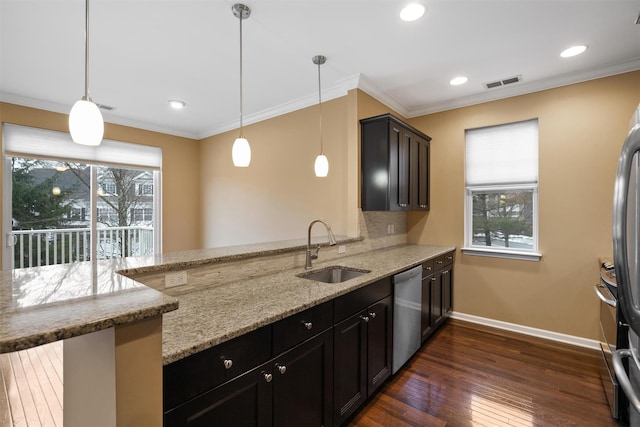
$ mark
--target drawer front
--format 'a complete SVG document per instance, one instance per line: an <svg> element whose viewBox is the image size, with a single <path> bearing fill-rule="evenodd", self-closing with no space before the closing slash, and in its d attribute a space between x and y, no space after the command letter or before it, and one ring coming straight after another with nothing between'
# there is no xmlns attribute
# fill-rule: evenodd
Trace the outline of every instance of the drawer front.
<svg viewBox="0 0 640 427"><path fill-rule="evenodd" d="M443 255L435 258L434 259L434 270L437 270L444 267L445 265L445 256Z"/></svg>
<svg viewBox="0 0 640 427"><path fill-rule="evenodd" d="M370 305L390 295L392 291L391 277L387 277L376 282L339 297L334 300L334 324L338 323L356 313L366 308Z"/></svg>
<svg viewBox="0 0 640 427"><path fill-rule="evenodd" d="M211 348L187 357L165 366L163 372L163 381L164 407L165 411L175 407L194 397L263 363L270 359L272 354L271 339L271 326L267 326Z"/></svg>
<svg viewBox="0 0 640 427"><path fill-rule="evenodd" d="M444 265L446 266L454 264L455 252L452 251L444 255Z"/></svg>
<svg viewBox="0 0 640 427"><path fill-rule="evenodd" d="M332 326L333 312L333 303L330 301L311 308L282 320L273 325L273 345L274 355L277 355L306 340Z"/></svg>
<svg viewBox="0 0 640 427"><path fill-rule="evenodd" d="M430 259L422 263L423 270L422 277L424 278L428 276L433 273L434 269L434 259Z"/></svg>

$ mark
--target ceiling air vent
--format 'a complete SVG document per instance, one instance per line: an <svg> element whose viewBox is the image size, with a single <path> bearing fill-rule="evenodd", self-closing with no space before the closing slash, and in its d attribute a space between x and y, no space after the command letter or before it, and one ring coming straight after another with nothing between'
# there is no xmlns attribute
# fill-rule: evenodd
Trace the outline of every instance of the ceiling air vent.
<svg viewBox="0 0 640 427"><path fill-rule="evenodd" d="M516 83L522 80L522 76L515 76L513 77L507 78L500 80L492 82L486 83L483 85L488 89L490 89Z"/></svg>
<svg viewBox="0 0 640 427"><path fill-rule="evenodd" d="M95 104L97 105L99 109L107 111L111 111L115 109L115 107L101 104Z"/></svg>

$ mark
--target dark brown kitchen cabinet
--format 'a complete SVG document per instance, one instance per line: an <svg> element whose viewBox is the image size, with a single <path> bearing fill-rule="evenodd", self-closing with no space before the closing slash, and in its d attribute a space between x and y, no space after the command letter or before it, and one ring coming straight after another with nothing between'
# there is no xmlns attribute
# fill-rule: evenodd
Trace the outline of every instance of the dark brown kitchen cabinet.
<svg viewBox="0 0 640 427"><path fill-rule="evenodd" d="M164 427L199 426L248 426L252 427L275 426L331 426L333 422L333 303L330 301L224 343L165 366L163 378L164 408Z"/></svg>
<svg viewBox="0 0 640 427"><path fill-rule="evenodd" d="M336 299L335 314L337 323L334 327L334 426L342 425L359 407L391 374L392 336L392 308L391 283L388 278ZM343 320L344 314L356 312ZM386 294L387 296L377 301L374 300Z"/></svg>
<svg viewBox="0 0 640 427"><path fill-rule="evenodd" d="M291 427L306 426L315 427L332 426L333 380L333 335L330 328L323 333L293 348L273 361L273 426Z"/></svg>
<svg viewBox="0 0 640 427"><path fill-rule="evenodd" d="M421 318L422 334L422 341L423 343L452 312L453 298L453 274L454 252L451 252L423 263L422 296Z"/></svg>
<svg viewBox="0 0 640 427"><path fill-rule="evenodd" d="M266 427L273 426L273 385L272 363L269 362L250 371L199 396L176 408L165 413L164 422L164 427L229 426Z"/></svg>
<svg viewBox="0 0 640 427"><path fill-rule="evenodd" d="M361 171L362 175L361 206L363 210L379 211L412 210L429 210L429 151L431 138L389 114L383 115L361 120Z"/></svg>

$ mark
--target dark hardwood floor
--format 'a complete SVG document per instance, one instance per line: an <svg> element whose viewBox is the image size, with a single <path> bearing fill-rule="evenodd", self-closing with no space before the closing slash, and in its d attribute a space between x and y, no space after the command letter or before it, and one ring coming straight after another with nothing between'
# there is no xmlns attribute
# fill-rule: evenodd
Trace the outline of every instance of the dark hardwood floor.
<svg viewBox="0 0 640 427"><path fill-rule="evenodd" d="M611 417L599 376L600 354L594 350L585 349L451 319L436 333L396 376L389 380L380 391L351 421L349 426L370 427L413 426L587 426L602 427L619 425Z"/></svg>

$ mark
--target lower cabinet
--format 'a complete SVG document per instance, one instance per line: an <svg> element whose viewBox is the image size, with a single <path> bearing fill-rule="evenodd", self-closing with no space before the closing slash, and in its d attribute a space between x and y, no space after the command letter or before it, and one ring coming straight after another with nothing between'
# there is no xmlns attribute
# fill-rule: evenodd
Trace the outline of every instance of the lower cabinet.
<svg viewBox="0 0 640 427"><path fill-rule="evenodd" d="M386 280L372 285L371 294L367 295L367 291L361 291L359 298L348 297L336 300L338 306L361 310L334 325L334 425L339 426L357 410L377 389L391 373L392 337L392 298L390 294L382 299L374 302L370 301L385 293L390 293L390 281ZM339 321L340 308L336 312Z"/></svg>
<svg viewBox="0 0 640 427"><path fill-rule="evenodd" d="M273 426L296 427L303 426L318 427L323 426L328 427L332 425L333 367L333 337L332 330L330 329L318 336L294 348L276 359L273 364Z"/></svg>
<svg viewBox="0 0 640 427"><path fill-rule="evenodd" d="M454 252L450 252L433 260L426 261L423 265L421 321L422 333L422 342L425 342L441 323L449 316L452 311L453 297L453 272Z"/></svg>

